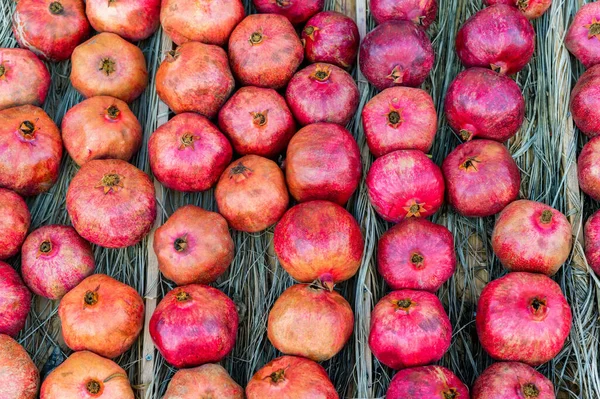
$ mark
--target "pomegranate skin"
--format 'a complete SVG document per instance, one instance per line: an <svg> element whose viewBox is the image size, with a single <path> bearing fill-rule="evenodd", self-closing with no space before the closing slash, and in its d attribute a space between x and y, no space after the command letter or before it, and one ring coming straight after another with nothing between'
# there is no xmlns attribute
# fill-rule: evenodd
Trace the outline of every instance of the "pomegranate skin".
<svg viewBox="0 0 600 399"><path fill-rule="evenodd" d="M19 46L30 50L43 60L54 61L61 61L69 59L77 45L90 35L90 27L85 12L85 6L83 0L25 0L18 2L12 20L12 29Z"/></svg>
<svg viewBox="0 0 600 399"><path fill-rule="evenodd" d="M294 356L283 356L270 361L254 375L246 387L246 399L257 399L272 398L287 399L308 398L331 399L340 399L324 368L312 360Z"/></svg>
<svg viewBox="0 0 600 399"><path fill-rule="evenodd" d="M379 361L385 365L394 369L400 369L426 365L440 360L448 349L451 343L452 327L449 319L439 299L433 294L425 291L399 290L390 293L379 301L372 312L369 339L369 345L373 353Z"/></svg>
<svg viewBox="0 0 600 399"><path fill-rule="evenodd" d="M30 105L18 106L0 111L0 186L13 190L23 196L33 196L48 191L58 180L62 155L62 142L59 130L53 121L41 108Z"/></svg>
<svg viewBox="0 0 600 399"><path fill-rule="evenodd" d="M26 49L10 48L2 48L0 51L0 110L27 104L41 106L45 101L50 85L50 75L44 63L32 52Z"/></svg>
<svg viewBox="0 0 600 399"><path fill-rule="evenodd" d="M429 38L422 28L408 21L389 21L378 26L366 35L361 45L359 60L360 69L370 83L380 90L395 86L408 86L415 87L419 86L424 82L433 66L435 55Z"/></svg>
<svg viewBox="0 0 600 399"><path fill-rule="evenodd" d="M8 189L0 188L0 230L2 233L0 236L0 260L10 258L18 253L27 235L31 220L30 213L26 203L19 195Z"/></svg>
<svg viewBox="0 0 600 399"><path fill-rule="evenodd" d="M518 200L507 206L498 216L491 238L493 251L505 268L511 271L542 273L550 276L556 273L569 256L572 245L572 228L567 218L559 211L542 203L526 200Z"/></svg>
<svg viewBox="0 0 600 399"><path fill-rule="evenodd" d="M579 186L582 190L596 201L600 200L600 172L596 165L600 164L600 137L594 137L585 144L581 152L577 162Z"/></svg>
<svg viewBox="0 0 600 399"><path fill-rule="evenodd" d="M501 75L491 70L480 68L470 68L458 74L448 89L445 100L445 113L449 124L466 142L476 137L504 142L516 134L523 122L525 114L525 102L519 86L509 77Z"/></svg>
<svg viewBox="0 0 600 399"><path fill-rule="evenodd" d="M235 343L238 326L238 316L235 303L219 290L208 286L193 284L176 288L166 294L157 307L152 316L149 327L152 340L168 363L178 368L185 368L198 366L205 363L217 362L223 359L232 349Z"/></svg>
<svg viewBox="0 0 600 399"><path fill-rule="evenodd" d="M285 354L305 357L315 361L324 361L330 359L338 353L348 341L353 331L354 317L351 306L339 293L314 285L297 284L284 291L274 304L269 314L267 331L269 340L275 348Z"/></svg>
<svg viewBox="0 0 600 399"><path fill-rule="evenodd" d="M287 104L281 95L272 89L248 86L240 88L219 111L218 120L219 127L230 140L235 151L242 155L253 154L268 158L274 158L286 148L291 138L296 131L296 124Z"/></svg>
<svg viewBox="0 0 600 399"><path fill-rule="evenodd" d="M506 361L518 361L536 366L551 360L560 352L570 331L572 318L571 311L559 285L547 276L541 274L513 272L489 283L484 287L477 306L476 321L477 332L482 346L490 356L497 360Z"/></svg>
<svg viewBox="0 0 600 399"><path fill-rule="evenodd" d="M31 291L37 295L53 300L59 299L94 272L95 262L93 253L90 244L78 235L73 227L60 225L48 225L39 228L31 233L24 242L21 255L21 269L24 281Z"/></svg>
<svg viewBox="0 0 600 399"><path fill-rule="evenodd" d="M161 0L146 0L142 1L134 0L121 0L117 1L95 0L86 0L86 14L92 27L99 32L109 32L114 33L130 41L139 41L148 38L157 30L160 25L160 18Z"/></svg>
<svg viewBox="0 0 600 399"><path fill-rule="evenodd" d="M225 272L233 260L234 256L234 243L229 232L227 221L218 213L208 211L193 205L187 205L176 210L163 225L156 230L153 243L154 250L158 259L159 267L164 276L173 281L178 285L184 285L193 283L208 284L216 281L219 276Z"/></svg>
<svg viewBox="0 0 600 399"><path fill-rule="evenodd" d="M364 107L362 111L362 121L367 143L371 152L376 158L397 150L413 149L428 152L432 146L437 130L437 114L431 96L425 91L421 89L405 87L392 87L385 90L373 97Z"/></svg>
<svg viewBox="0 0 600 399"><path fill-rule="evenodd" d="M340 206L331 202L318 200L302 203L291 208L283 217L275 229L273 240L275 252L283 268L295 279L300 282L309 283L318 280L328 288L332 290L334 284L348 279L355 275L361 263L364 244L364 240L359 225L351 214Z"/></svg>
<svg viewBox="0 0 600 399"><path fill-rule="evenodd" d="M577 127L588 137L594 137L600 134L600 66L592 66L578 80L571 94L570 109L573 119Z"/></svg>
<svg viewBox="0 0 600 399"><path fill-rule="evenodd" d="M386 399L442 399L446 398L461 399L470 399L469 390L465 385L456 375L446 368L441 366L432 365L401 370L397 372L391 382L386 395Z"/></svg>
<svg viewBox="0 0 600 399"><path fill-rule="evenodd" d="M369 7L371 13L377 24L381 24L388 21L399 20L410 21L427 29L435 20L438 7L436 0L370 0Z"/></svg>
<svg viewBox="0 0 600 399"><path fill-rule="evenodd" d="M303 60L304 56L304 49L300 40L293 27L284 16L273 14L254 14L246 17L234 30L229 40L229 57L231 68L238 81L244 86L253 86L277 89L283 88L289 81Z"/></svg>
<svg viewBox="0 0 600 399"><path fill-rule="evenodd" d="M156 217L156 203L154 186L148 175L127 162L120 160L92 160L83 165L79 171L72 179L67 192L66 201L66 208L74 227L81 236L92 243L108 248L123 248L136 244L148 234Z"/></svg>
<svg viewBox="0 0 600 399"><path fill-rule="evenodd" d="M339 125L328 123L318 123L304 127L291 140L287 150L285 169L286 179L291 195L299 202L303 202L320 199L334 202L340 205L344 205L356 190L360 181L362 167L359 147L350 132Z"/></svg>
<svg viewBox="0 0 600 399"><path fill-rule="evenodd" d="M38 370L25 349L9 336L4 334L0 334L0 379L1 383L0 388L0 397L10 399L36 399L39 387L40 379Z"/></svg>
<svg viewBox="0 0 600 399"><path fill-rule="evenodd" d="M471 399L555 399L553 383L543 375L531 367L525 364L517 362L500 362L493 364L484 371L477 379L474 384Z"/></svg>
<svg viewBox="0 0 600 399"><path fill-rule="evenodd" d="M281 0L277 1L269 0L252 0L259 13L274 14L279 14L287 18L292 24L297 25L306 22L314 15L324 10L325 0Z"/></svg>
<svg viewBox="0 0 600 399"><path fill-rule="evenodd" d="M453 234L445 227L421 218L409 218L392 227L380 237L377 254L378 271L392 290L406 289L423 290L433 292L437 291L454 273L456 266L456 259Z"/></svg>
<svg viewBox="0 0 600 399"><path fill-rule="evenodd" d="M445 185L441 169L423 153L415 150L397 150L375 160L367 174L366 181L368 193L371 203L378 214L385 220L396 223L411 217L427 217L435 213L443 204Z"/></svg>
<svg viewBox="0 0 600 399"><path fill-rule="evenodd" d="M234 381L223 367L217 364L206 364L195 368L179 370L174 374L162 399L196 399L206 397L208 398L213 397L221 399L244 399L244 389Z"/></svg>
<svg viewBox="0 0 600 399"><path fill-rule="evenodd" d="M126 103L116 98L108 96L97 96L85 100L68 110L63 119L61 127L62 135L66 150L74 161L80 166L91 159L121 159L128 162L141 147L143 131L140 123Z"/></svg>
<svg viewBox="0 0 600 399"><path fill-rule="evenodd" d="M600 18L600 3L590 2L582 6L576 14L567 32L565 39L565 46L587 69L599 63L600 63L600 33L598 33Z"/></svg>
<svg viewBox="0 0 600 399"><path fill-rule="evenodd" d="M305 57L308 62L313 63L319 62L332 64L344 69L348 70L355 64L360 42L360 37L357 25L354 20L338 12L332 11L325 11L317 14L310 18L302 31L301 36L305 49Z"/></svg>
<svg viewBox="0 0 600 399"><path fill-rule="evenodd" d="M552 0L484 0L484 5L490 6L496 4L505 4L510 5L516 7L530 20L536 19L542 16L552 4Z"/></svg>
<svg viewBox="0 0 600 399"><path fill-rule="evenodd" d="M596 274L600 276L600 212L595 212L586 222L584 230L585 244L585 254L588 264Z"/></svg>
<svg viewBox="0 0 600 399"><path fill-rule="evenodd" d="M19 275L11 266L4 262L0 261L0 313L2 316L0 319L0 334L5 334L16 337L23 328L25 324L28 314L31 308L31 294L21 279Z"/></svg>

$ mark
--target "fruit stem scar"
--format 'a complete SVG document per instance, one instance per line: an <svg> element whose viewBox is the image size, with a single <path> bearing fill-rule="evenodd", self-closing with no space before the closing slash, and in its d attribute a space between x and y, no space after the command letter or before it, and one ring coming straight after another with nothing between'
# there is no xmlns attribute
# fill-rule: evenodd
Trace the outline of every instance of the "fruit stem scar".
<svg viewBox="0 0 600 399"><path fill-rule="evenodd" d="M120 111L116 105L112 105L107 109L107 113L110 119L115 119L119 116L120 112Z"/></svg>
<svg viewBox="0 0 600 399"><path fill-rule="evenodd" d="M253 119L253 123L258 126L263 126L267 124L267 122L268 110L266 110L262 112L252 112L250 113Z"/></svg>
<svg viewBox="0 0 600 399"><path fill-rule="evenodd" d="M94 395L99 393L101 388L101 386L99 382L95 380L90 380L86 385L86 389L87 389L89 393Z"/></svg>
<svg viewBox="0 0 600 399"><path fill-rule="evenodd" d="M394 306L399 310L408 311L413 304L413 302L409 299L400 299L402 300L393 301Z"/></svg>
<svg viewBox="0 0 600 399"><path fill-rule="evenodd" d="M64 10L64 9L61 3L57 1L55 1L49 4L49 10L52 14L57 15L62 14Z"/></svg>
<svg viewBox="0 0 600 399"><path fill-rule="evenodd" d="M252 170L243 165L242 162L240 162L230 170L230 178L236 175L241 174L245 177L249 177L245 173L248 171L252 172Z"/></svg>
<svg viewBox="0 0 600 399"><path fill-rule="evenodd" d="M19 128L23 135L29 138L33 135L35 131L35 127L34 123L28 120L22 122Z"/></svg>
<svg viewBox="0 0 600 399"><path fill-rule="evenodd" d="M6 71L5 66L2 64L0 64L0 78L4 76Z"/></svg>
<svg viewBox="0 0 600 399"><path fill-rule="evenodd" d="M553 216L551 211L546 209L546 210L543 211L540 219L543 224L547 224L551 222L552 220L552 216Z"/></svg>
<svg viewBox="0 0 600 399"><path fill-rule="evenodd" d="M249 41L251 45L254 45L259 44L262 42L263 38L263 36L261 32L257 31L251 34Z"/></svg>
<svg viewBox="0 0 600 399"><path fill-rule="evenodd" d="M588 35L588 39L590 39L593 37L595 37L600 40L600 21L599 21L594 17L591 24L585 25L584 26L585 28L589 30Z"/></svg>
<svg viewBox="0 0 600 399"><path fill-rule="evenodd" d="M85 294L84 296L84 300L86 304L91 306L95 305L98 301L98 294L96 291L92 291L88 290Z"/></svg>
<svg viewBox="0 0 600 399"><path fill-rule="evenodd" d="M176 294L176 300L179 302L183 302L188 300L192 297L188 293L184 291L181 291Z"/></svg>
<svg viewBox="0 0 600 399"><path fill-rule="evenodd" d="M421 254L417 253L413 253L411 257L411 263L416 266L421 266L424 260L424 258Z"/></svg>
<svg viewBox="0 0 600 399"><path fill-rule="evenodd" d="M180 144L181 144L179 148L180 150L184 148L190 147L194 150L194 141L198 139L198 137L193 135L193 133L189 132L185 132L180 139Z"/></svg>
<svg viewBox="0 0 600 399"><path fill-rule="evenodd" d="M455 388L451 388L443 392L444 398L442 399L458 399L459 395L456 389Z"/></svg>
<svg viewBox="0 0 600 399"><path fill-rule="evenodd" d="M473 169L474 171L478 171L476 164L481 162L475 157L470 157L461 164L459 168L462 169L469 171L467 170Z"/></svg>
<svg viewBox="0 0 600 399"><path fill-rule="evenodd" d="M267 378L271 378L271 379L273 383L277 383L285 379L285 371L284 369L280 369L270 374Z"/></svg>
<svg viewBox="0 0 600 399"><path fill-rule="evenodd" d="M402 84L402 74L400 69L399 66L395 66L392 71L387 77L388 78L392 80L394 84Z"/></svg>
<svg viewBox="0 0 600 399"><path fill-rule="evenodd" d="M99 68L99 71L101 71L107 75L105 76L108 76L114 72L115 72L115 62L109 58L103 58L101 61Z"/></svg>
<svg viewBox="0 0 600 399"><path fill-rule="evenodd" d="M461 129L459 132L459 134L461 137L463 141L469 141L472 139L473 135L471 132L465 129Z"/></svg>
<svg viewBox="0 0 600 399"><path fill-rule="evenodd" d="M52 245L50 241L48 240L44 240L40 245L40 252L45 253L47 253L51 251L52 249Z"/></svg>
<svg viewBox="0 0 600 399"><path fill-rule="evenodd" d="M180 252L184 251L187 247L188 244L187 243L185 237L179 237L181 238L177 238L174 243L174 247L176 250L176 251Z"/></svg>
<svg viewBox="0 0 600 399"><path fill-rule="evenodd" d="M402 123L402 118L400 114L397 110L394 110L388 113L388 122L392 125L398 125L401 121Z"/></svg>
<svg viewBox="0 0 600 399"><path fill-rule="evenodd" d="M524 385L523 384L522 391L523 393L527 399L531 399L538 398L540 393L540 392L536 385L532 383L528 383Z"/></svg>
<svg viewBox="0 0 600 399"><path fill-rule="evenodd" d="M529 0L517 0L517 2L516 4L520 11L524 11L528 8L529 2Z"/></svg>

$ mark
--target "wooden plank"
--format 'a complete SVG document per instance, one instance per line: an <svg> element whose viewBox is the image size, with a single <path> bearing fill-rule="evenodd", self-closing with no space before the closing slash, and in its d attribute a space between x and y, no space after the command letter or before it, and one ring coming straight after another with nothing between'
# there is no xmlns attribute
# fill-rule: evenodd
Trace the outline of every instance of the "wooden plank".
<svg viewBox="0 0 600 399"><path fill-rule="evenodd" d="M356 17L355 19L357 23L361 39L361 43L366 35L368 30L367 21L367 0L356 0ZM359 88L361 89L369 84L360 70L360 68L357 68L357 72Z"/></svg>

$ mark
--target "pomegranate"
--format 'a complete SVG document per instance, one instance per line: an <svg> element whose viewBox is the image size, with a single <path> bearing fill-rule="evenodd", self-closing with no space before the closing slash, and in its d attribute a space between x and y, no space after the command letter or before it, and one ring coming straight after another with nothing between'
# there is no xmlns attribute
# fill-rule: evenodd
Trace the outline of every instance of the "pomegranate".
<svg viewBox="0 0 600 399"><path fill-rule="evenodd" d="M111 96L98 96L87 99L68 110L63 119L61 127L63 140L67 151L73 160L80 166L91 159L121 159L127 161L141 148L143 132L141 124L125 102Z"/></svg>
<svg viewBox="0 0 600 399"><path fill-rule="evenodd" d="M489 69L477 68L470 68L459 73L448 89L445 100L445 112L449 125L466 141L470 140L475 137L489 139L504 142L516 134L523 122L525 114L525 102L519 86L509 77L501 75Z"/></svg>
<svg viewBox="0 0 600 399"><path fill-rule="evenodd" d="M552 4L552 0L484 0L484 3L488 6L496 4L504 4L516 6L529 20L536 19L542 16Z"/></svg>
<svg viewBox="0 0 600 399"><path fill-rule="evenodd" d="M186 42L174 50L169 51L165 59L159 67L156 76L156 88L158 95L175 113L190 112L197 112L209 118L213 118L234 90L235 82L230 70L226 52L221 48L213 45L209 45L196 42Z"/></svg>
<svg viewBox="0 0 600 399"><path fill-rule="evenodd" d="M553 208L540 202L525 200L519 200L510 204L502 211L497 219L491 238L494 252L502 264L510 271L516 271L538 273L552 275L556 273L569 256L572 244L572 228L565 215Z"/></svg>
<svg viewBox="0 0 600 399"><path fill-rule="evenodd" d="M516 362L501 362L493 364L484 371L477 379L473 387L472 395L472 399L555 399L553 383L544 376L531 367L525 364Z"/></svg>
<svg viewBox="0 0 600 399"><path fill-rule="evenodd" d="M219 126L231 141L236 152L242 155L253 154L269 158L275 157L285 149L289 141L296 131L296 125L292 114L284 98L273 89L254 87L250 86L239 89L219 111L218 120Z"/></svg>
<svg viewBox="0 0 600 399"><path fill-rule="evenodd" d="M0 236L0 260L9 258L17 254L22 244L26 237L31 221L30 213L26 203L18 194L6 189L0 188L0 230L2 233Z"/></svg>
<svg viewBox="0 0 600 399"><path fill-rule="evenodd" d="M89 36L90 28L85 12L85 6L83 0L19 0L12 18L12 29L19 46L30 50L42 59L52 61L61 61L69 59L76 46Z"/></svg>
<svg viewBox="0 0 600 399"><path fill-rule="evenodd" d="M284 291L274 304L269 314L268 321L268 338L275 348L285 354L301 356L317 361L324 361L330 359L338 353L348 341L353 331L354 317L350 304L339 294L316 284L309 285L297 284Z"/></svg>
<svg viewBox="0 0 600 399"><path fill-rule="evenodd" d="M217 0L199 2L188 0L163 0L160 15L160 19L164 32L178 45L191 41L222 46L226 44L234 28L245 16L244 6L241 0Z"/></svg>
<svg viewBox="0 0 600 399"><path fill-rule="evenodd" d="M292 356L283 356L270 361L254 375L246 387L246 399L259 399L268 398L289 399L305 398L338 399L339 397L324 368L314 361L300 357Z"/></svg>
<svg viewBox="0 0 600 399"><path fill-rule="evenodd" d="M54 300L59 299L94 272L95 262L93 253L90 244L78 235L73 227L60 225L48 225L39 228L30 234L24 242L21 255L21 269L25 283L35 294Z"/></svg>
<svg viewBox="0 0 600 399"><path fill-rule="evenodd" d="M366 177L367 190L371 203L378 214L385 220L396 223L406 218L415 217L426 217L432 215L441 207L444 197L444 179L439 167L422 152L414 150L398 150L378 158L372 165Z"/></svg>
<svg viewBox="0 0 600 399"><path fill-rule="evenodd" d="M355 275L361 263L364 241L360 227L352 215L342 207L333 202L319 200L302 203L291 208L283 217L275 229L273 241L275 252L283 268L297 281L308 283L317 280L331 291L334 284L348 279Z"/></svg>
<svg viewBox="0 0 600 399"><path fill-rule="evenodd" d="M585 242L585 254L588 264L596 274L600 276L600 212L597 212L587 219L584 230Z"/></svg>
<svg viewBox="0 0 600 399"><path fill-rule="evenodd" d="M298 201L302 202L320 199L331 201L344 206L359 185L362 169L360 151L356 142L350 132L339 125L328 123L318 123L303 127L292 139L288 147L285 168L286 178L291 195Z"/></svg>
<svg viewBox="0 0 600 399"><path fill-rule="evenodd" d="M274 161L254 155L247 155L230 164L220 177L215 190L215 198L220 212L228 222L230 226L238 230L248 232L259 232L276 223L283 215L287 209L289 202L289 196L282 171Z"/></svg>
<svg viewBox="0 0 600 399"><path fill-rule="evenodd" d="M50 75L46 67L35 54L30 51L25 49L9 48L2 48L0 51L0 110L17 106L29 104L39 106L43 104L46 98L50 84Z"/></svg>
<svg viewBox="0 0 600 399"><path fill-rule="evenodd" d="M140 48L113 33L104 32L94 36L76 48L71 58L72 64L70 79L73 87L85 97L106 95L118 98L128 103L139 97L148 84L148 74L144 57Z"/></svg>
<svg viewBox="0 0 600 399"><path fill-rule="evenodd" d="M378 270L392 290L411 289L435 292L453 275L456 267L456 260L453 235L445 226L439 225L422 218L409 218L394 226L382 235L378 244L377 256Z"/></svg>
<svg viewBox="0 0 600 399"><path fill-rule="evenodd" d="M436 0L369 0L369 8L373 17L378 24L393 20L401 20L410 21L425 28L429 27L435 20L438 7Z"/></svg>
<svg viewBox="0 0 600 399"><path fill-rule="evenodd" d="M232 70L237 79L245 86L249 85L277 89L283 88L289 81L303 60L304 54L304 49L300 40L293 27L284 16L272 14L253 14L245 18L234 30L229 40L229 57Z"/></svg>
<svg viewBox="0 0 600 399"><path fill-rule="evenodd" d="M597 102L600 98L600 90L598 87L600 84L600 66L593 66L580 76L571 94L570 109L573 119L577 127L588 137L594 137L600 134L600 104Z"/></svg>
<svg viewBox="0 0 600 399"><path fill-rule="evenodd" d="M169 188L180 191L205 191L212 187L232 159L232 148L226 137L205 117L192 113L183 113L176 116L160 127L151 135L148 145L149 162L154 175L162 184Z"/></svg>
<svg viewBox="0 0 600 399"><path fill-rule="evenodd" d="M166 294L157 307L152 316L149 327L152 340L168 363L178 368L194 367L206 363L220 361L231 351L235 343L238 326L238 316L235 303L219 290L205 285L193 284L176 288Z"/></svg>
<svg viewBox="0 0 600 399"><path fill-rule="evenodd" d="M109 32L114 33L130 41L137 41L145 39L151 36L158 28L160 24L159 18L161 6L161 0L147 0L143 1L131 0L86 0L86 14L92 27L99 32Z"/></svg>
<svg viewBox="0 0 600 399"><path fill-rule="evenodd" d="M465 385L456 375L446 368L441 366L433 365L402 370L396 373L386 394L386 399L406 399L410 398L429 399L470 399L468 388Z"/></svg>
<svg viewBox="0 0 600 399"><path fill-rule="evenodd" d="M477 305L476 326L481 346L495 359L505 361L518 361L537 366L554 358L562 348L571 328L572 315L568 304L558 284L548 277L540 274L513 272L489 283L483 290Z"/></svg>
<svg viewBox="0 0 600 399"><path fill-rule="evenodd" d="M380 25L366 35L361 45L359 59L360 69L370 83L380 90L399 85L417 87L424 82L433 66L435 55L429 38L423 29L408 21L389 21Z"/></svg>
<svg viewBox="0 0 600 399"><path fill-rule="evenodd" d="M305 58L311 63L329 63L348 70L355 64L359 46L360 37L357 25L352 18L338 12L332 11L325 11L317 14L310 18L301 33L301 37L305 47Z"/></svg>
<svg viewBox="0 0 600 399"><path fill-rule="evenodd" d="M25 349L12 338L8 335L0 334L0 380L2 383L0 386L0 397L10 399L36 399L39 387L40 379L38 370Z"/></svg>
<svg viewBox="0 0 600 399"><path fill-rule="evenodd" d="M95 244L109 248L121 248L133 245L137 243L149 233L156 216L156 203L154 186L148 175L127 162L120 160L92 160L83 165L71 181L67 192L66 207L74 227L82 237Z"/></svg>
<svg viewBox="0 0 600 399"><path fill-rule="evenodd" d="M600 63L600 3L590 2L582 6L576 14L567 32L565 39L565 45L568 50L588 68Z"/></svg>
<svg viewBox="0 0 600 399"><path fill-rule="evenodd" d="M18 106L0 111L0 187L5 187L14 191L23 196L36 195L47 191L58 181L60 164L62 155L62 142L59 130L53 121L41 108L30 105Z"/></svg>
<svg viewBox="0 0 600 399"><path fill-rule="evenodd" d="M234 381L223 367L217 364L206 364L199 367L191 369L183 369L176 372L170 381L166 392L162 399L187 399L210 398L212 397L222 399L244 399L244 389Z"/></svg>
<svg viewBox="0 0 600 399"><path fill-rule="evenodd" d="M193 205L188 205L177 209L164 224L155 231L153 246L158 260L160 270L164 276L180 285L195 283L208 284L216 281L218 277L226 271L234 257L234 243L229 232L227 221L220 214L208 211Z"/></svg>
<svg viewBox="0 0 600 399"><path fill-rule="evenodd" d="M600 200L600 171L597 167L600 161L600 137L594 137L584 145L577 163L579 184L582 190L596 201Z"/></svg>
<svg viewBox="0 0 600 399"><path fill-rule="evenodd" d="M280 14L287 18L292 24L296 25L301 24L309 20L314 15L319 12L323 11L325 4L325 0L252 0L259 13Z"/></svg>
<svg viewBox="0 0 600 399"><path fill-rule="evenodd" d="M135 397L126 373L121 367L111 360L102 357L88 351L74 353L46 377L41 388L40 399L76 399L85 398L112 399L116 398L123 399L134 399Z"/></svg>
<svg viewBox="0 0 600 399"><path fill-rule="evenodd" d="M362 122L368 146L375 157L379 157L396 150L413 149L428 152L432 145L437 129L437 115L432 98L427 92L421 89L405 87L391 87L373 97L364 107L362 111Z"/></svg>
<svg viewBox="0 0 600 399"><path fill-rule="evenodd" d="M444 175L447 189L449 203L462 215L470 217L484 217L494 215L518 198L521 180L518 166L505 146L495 141L489 140L476 140L461 144L447 156L442 165L442 171Z"/></svg>
<svg viewBox="0 0 600 399"><path fill-rule="evenodd" d="M450 346L452 333L452 327L449 319L439 299L434 294L424 291L401 290L392 292L380 300L375 307L371 315L371 324L369 338L369 345L373 353L381 363L395 369L420 366L426 365L441 359Z"/></svg>
<svg viewBox="0 0 600 399"><path fill-rule="evenodd" d="M31 308L31 294L16 271L7 263L0 261L0 315L3 315L0 319L0 334L6 334L14 337L23 329L28 314Z"/></svg>

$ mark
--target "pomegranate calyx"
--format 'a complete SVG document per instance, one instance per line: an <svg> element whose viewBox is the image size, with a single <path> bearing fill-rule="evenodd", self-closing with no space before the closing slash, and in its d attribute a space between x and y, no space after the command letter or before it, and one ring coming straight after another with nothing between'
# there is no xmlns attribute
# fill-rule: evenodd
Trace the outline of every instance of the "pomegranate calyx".
<svg viewBox="0 0 600 399"><path fill-rule="evenodd" d="M535 320L543 320L545 317L547 313L548 308L547 307L547 303L545 299L537 297L535 297L531 300L530 304L530 308L531 312L533 315Z"/></svg>
<svg viewBox="0 0 600 399"><path fill-rule="evenodd" d="M101 383L95 380L91 380L86 384L86 388L89 393L93 395L95 395L99 393L101 389Z"/></svg>
<svg viewBox="0 0 600 399"><path fill-rule="evenodd" d="M44 240L40 245L40 249L39 247L40 252L45 254L49 253L52 249L52 243L49 241L51 240Z"/></svg>
<svg viewBox="0 0 600 399"><path fill-rule="evenodd" d="M264 37L261 31L257 31L252 33L249 39L249 41L252 46L260 44L263 41Z"/></svg>
<svg viewBox="0 0 600 399"><path fill-rule="evenodd" d="M459 132L459 136L460 135L462 140L465 141L470 141L473 137L473 133L465 129L461 129Z"/></svg>
<svg viewBox="0 0 600 399"><path fill-rule="evenodd" d="M394 84L399 84L399 85L403 83L403 76L402 72L399 67L400 66L395 66L392 71L386 78L390 79L392 80Z"/></svg>
<svg viewBox="0 0 600 399"><path fill-rule="evenodd" d="M424 15L420 16L414 17L412 21L416 24L420 26L423 26L424 24L423 20L424 21L426 17Z"/></svg>
<svg viewBox="0 0 600 399"><path fill-rule="evenodd" d="M523 385L521 390L524 395L526 399L531 399L538 398L540 393L539 389L537 387L534 383L527 383Z"/></svg>
<svg viewBox="0 0 600 399"><path fill-rule="evenodd" d="M407 218L412 217L421 217L422 213L426 213L425 203L419 203L415 200L413 200L413 202L408 206L402 208L407 212L407 213L405 217Z"/></svg>
<svg viewBox="0 0 600 399"><path fill-rule="evenodd" d="M2 64L0 64L0 78L3 78L5 75L6 69L4 65Z"/></svg>
<svg viewBox="0 0 600 399"><path fill-rule="evenodd" d="M553 216L552 211L551 211L547 209L543 211L540 218L541 223L546 224L550 223L552 220Z"/></svg>
<svg viewBox="0 0 600 399"><path fill-rule="evenodd" d="M184 291L181 291L176 294L176 300L179 302L184 302L190 299L192 299L191 298L190 294Z"/></svg>
<svg viewBox="0 0 600 399"><path fill-rule="evenodd" d="M476 165L477 163L481 163L482 162L476 158L478 157L468 157L458 168L466 171L470 171L471 170L476 171L478 170Z"/></svg>
<svg viewBox="0 0 600 399"><path fill-rule="evenodd" d="M230 178L232 178L237 175L242 175L246 178L248 177L247 172L252 172L252 170L244 165L240 162L230 170Z"/></svg>
<svg viewBox="0 0 600 399"><path fill-rule="evenodd" d="M179 46L177 49L171 50L167 52L165 60L170 63L176 61L180 54L179 50Z"/></svg>
<svg viewBox="0 0 600 399"><path fill-rule="evenodd" d="M526 11L527 9L529 4L529 0L517 0L516 5L518 9L522 12Z"/></svg>
<svg viewBox="0 0 600 399"><path fill-rule="evenodd" d="M331 74L331 70L329 66L320 64L317 64L315 72L309 77L320 82L323 82L328 80Z"/></svg>
<svg viewBox="0 0 600 399"><path fill-rule="evenodd" d="M421 268L423 267L424 259L423 255L420 254L416 252L412 254L410 260L414 267L415 266L417 268Z"/></svg>
<svg viewBox="0 0 600 399"><path fill-rule="evenodd" d="M116 192L120 189L124 188L123 181L124 177L114 172L103 175L104 176L96 187L97 188L102 187L105 195L111 191Z"/></svg>
<svg viewBox="0 0 600 399"><path fill-rule="evenodd" d="M198 140L199 138L198 136L194 136L194 134L190 132L186 132L181 136L179 150L185 149L186 148L191 147L192 150L195 149L194 145L194 141Z"/></svg>
<svg viewBox="0 0 600 399"><path fill-rule="evenodd" d="M289 0L275 0L275 3L280 7L288 7L290 5L291 1Z"/></svg>
<svg viewBox="0 0 600 399"><path fill-rule="evenodd" d="M587 29L588 29L588 39L595 37L599 40L600 40L600 21L598 21L595 17L592 19L592 23L583 26Z"/></svg>
<svg viewBox="0 0 600 399"><path fill-rule="evenodd" d="M447 390L443 391L443 399L457 399L459 398L459 394L457 390L454 388L450 388Z"/></svg>
<svg viewBox="0 0 600 399"><path fill-rule="evenodd" d="M270 374L267 378L270 378L273 383L278 383L281 381L285 380L285 369L280 369Z"/></svg>
<svg viewBox="0 0 600 399"><path fill-rule="evenodd" d="M252 116L254 125L259 126L263 126L267 124L268 120L268 110L266 110L262 112L250 112L251 116Z"/></svg>
<svg viewBox="0 0 600 399"><path fill-rule="evenodd" d="M59 15L63 13L64 12L64 8L60 2L56 1L53 2L49 4L49 11L54 15Z"/></svg>
<svg viewBox="0 0 600 399"><path fill-rule="evenodd" d="M117 119L120 114L120 111L117 106L113 104L114 105L109 106L106 111L109 118L113 120Z"/></svg>
<svg viewBox="0 0 600 399"><path fill-rule="evenodd" d="M304 33L312 40L316 39L314 38L315 32L317 32L319 29L313 26L306 26L304 30Z"/></svg>
<svg viewBox="0 0 600 399"><path fill-rule="evenodd" d="M186 239L187 238L185 234L184 236L177 238L174 242L174 247L177 252L182 252L186 250L188 245Z"/></svg>
<svg viewBox="0 0 600 399"><path fill-rule="evenodd" d="M96 289L95 291L87 290L84 296L84 301L86 305L91 306L95 305L98 301L98 294Z"/></svg>
<svg viewBox="0 0 600 399"><path fill-rule="evenodd" d="M108 76L115 72L116 68L115 69L116 62L109 58L103 58L100 63L99 70L100 71L101 71Z"/></svg>
<svg viewBox="0 0 600 399"><path fill-rule="evenodd" d="M22 134L25 138L30 139L32 138L35 132L36 128L33 122L27 120L25 121L24 121L20 124L19 129Z"/></svg>
<svg viewBox="0 0 600 399"><path fill-rule="evenodd" d="M412 300L408 299L400 299L402 300L398 300L392 301L393 306L396 307L396 310L402 310L408 312L414 303Z"/></svg>

